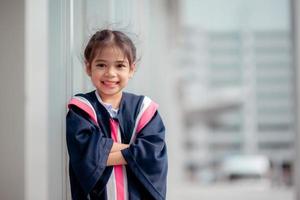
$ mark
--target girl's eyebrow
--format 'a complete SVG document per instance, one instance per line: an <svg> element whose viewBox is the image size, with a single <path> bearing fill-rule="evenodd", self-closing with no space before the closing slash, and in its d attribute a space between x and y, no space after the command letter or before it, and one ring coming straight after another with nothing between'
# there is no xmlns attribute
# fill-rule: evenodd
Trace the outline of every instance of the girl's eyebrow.
<svg viewBox="0 0 300 200"><path fill-rule="evenodd" d="M126 60L117 60L116 63L128 63L128 61Z"/></svg>
<svg viewBox="0 0 300 200"><path fill-rule="evenodd" d="M114 62L117 63L125 63L123 62L128 63L128 61L126 60L118 60ZM106 60L102 59L99 59L95 60L95 62L109 62Z"/></svg>
<svg viewBox="0 0 300 200"><path fill-rule="evenodd" d="M99 59L95 60L95 62L105 62L107 61L102 59Z"/></svg>

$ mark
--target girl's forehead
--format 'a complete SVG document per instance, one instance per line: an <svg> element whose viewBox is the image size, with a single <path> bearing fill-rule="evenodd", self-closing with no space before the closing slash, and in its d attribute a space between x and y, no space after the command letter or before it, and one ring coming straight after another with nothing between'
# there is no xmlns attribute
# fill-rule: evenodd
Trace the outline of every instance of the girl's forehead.
<svg viewBox="0 0 300 200"><path fill-rule="evenodd" d="M122 49L117 46L113 45L109 46L107 46L102 48L98 50L95 56L95 59L104 59L102 60L110 59L123 60L127 60L127 59Z"/></svg>

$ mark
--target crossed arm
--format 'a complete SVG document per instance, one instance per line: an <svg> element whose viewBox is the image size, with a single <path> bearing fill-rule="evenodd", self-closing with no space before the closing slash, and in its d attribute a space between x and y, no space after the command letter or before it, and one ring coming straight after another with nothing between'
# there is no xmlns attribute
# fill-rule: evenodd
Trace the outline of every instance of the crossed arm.
<svg viewBox="0 0 300 200"><path fill-rule="evenodd" d="M109 154L107 162L107 166L122 165L126 165L127 163L123 156L121 152L121 150L125 149L129 147L129 144L125 144L119 143L114 142Z"/></svg>

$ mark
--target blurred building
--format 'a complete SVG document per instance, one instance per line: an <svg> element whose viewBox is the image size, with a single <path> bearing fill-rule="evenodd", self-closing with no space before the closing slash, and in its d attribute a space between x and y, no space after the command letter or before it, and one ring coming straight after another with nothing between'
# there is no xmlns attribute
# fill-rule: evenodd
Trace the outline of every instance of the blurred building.
<svg viewBox="0 0 300 200"><path fill-rule="evenodd" d="M281 173L281 166L290 166L294 164L293 160L295 151L294 147L295 131L295 102L291 38L290 32L281 30L259 31L207 31L194 27L186 27L182 34L182 56L179 67L180 87L182 94L182 106L184 110L187 133L184 145L187 153L186 161L187 178L199 179L198 182L213 181L204 176L208 169L217 172L219 163L227 156L235 154L259 154L266 155L276 169L276 173Z"/></svg>

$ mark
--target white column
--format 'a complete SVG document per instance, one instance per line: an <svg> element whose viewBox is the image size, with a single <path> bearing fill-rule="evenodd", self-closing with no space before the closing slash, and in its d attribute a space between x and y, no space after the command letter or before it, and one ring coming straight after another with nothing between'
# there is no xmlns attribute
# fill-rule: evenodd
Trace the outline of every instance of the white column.
<svg viewBox="0 0 300 200"><path fill-rule="evenodd" d="M48 146L47 140L48 134L48 107L48 44L48 0L26 0L25 3L25 80L25 159L25 200L48 200L48 154L47 150Z"/></svg>

